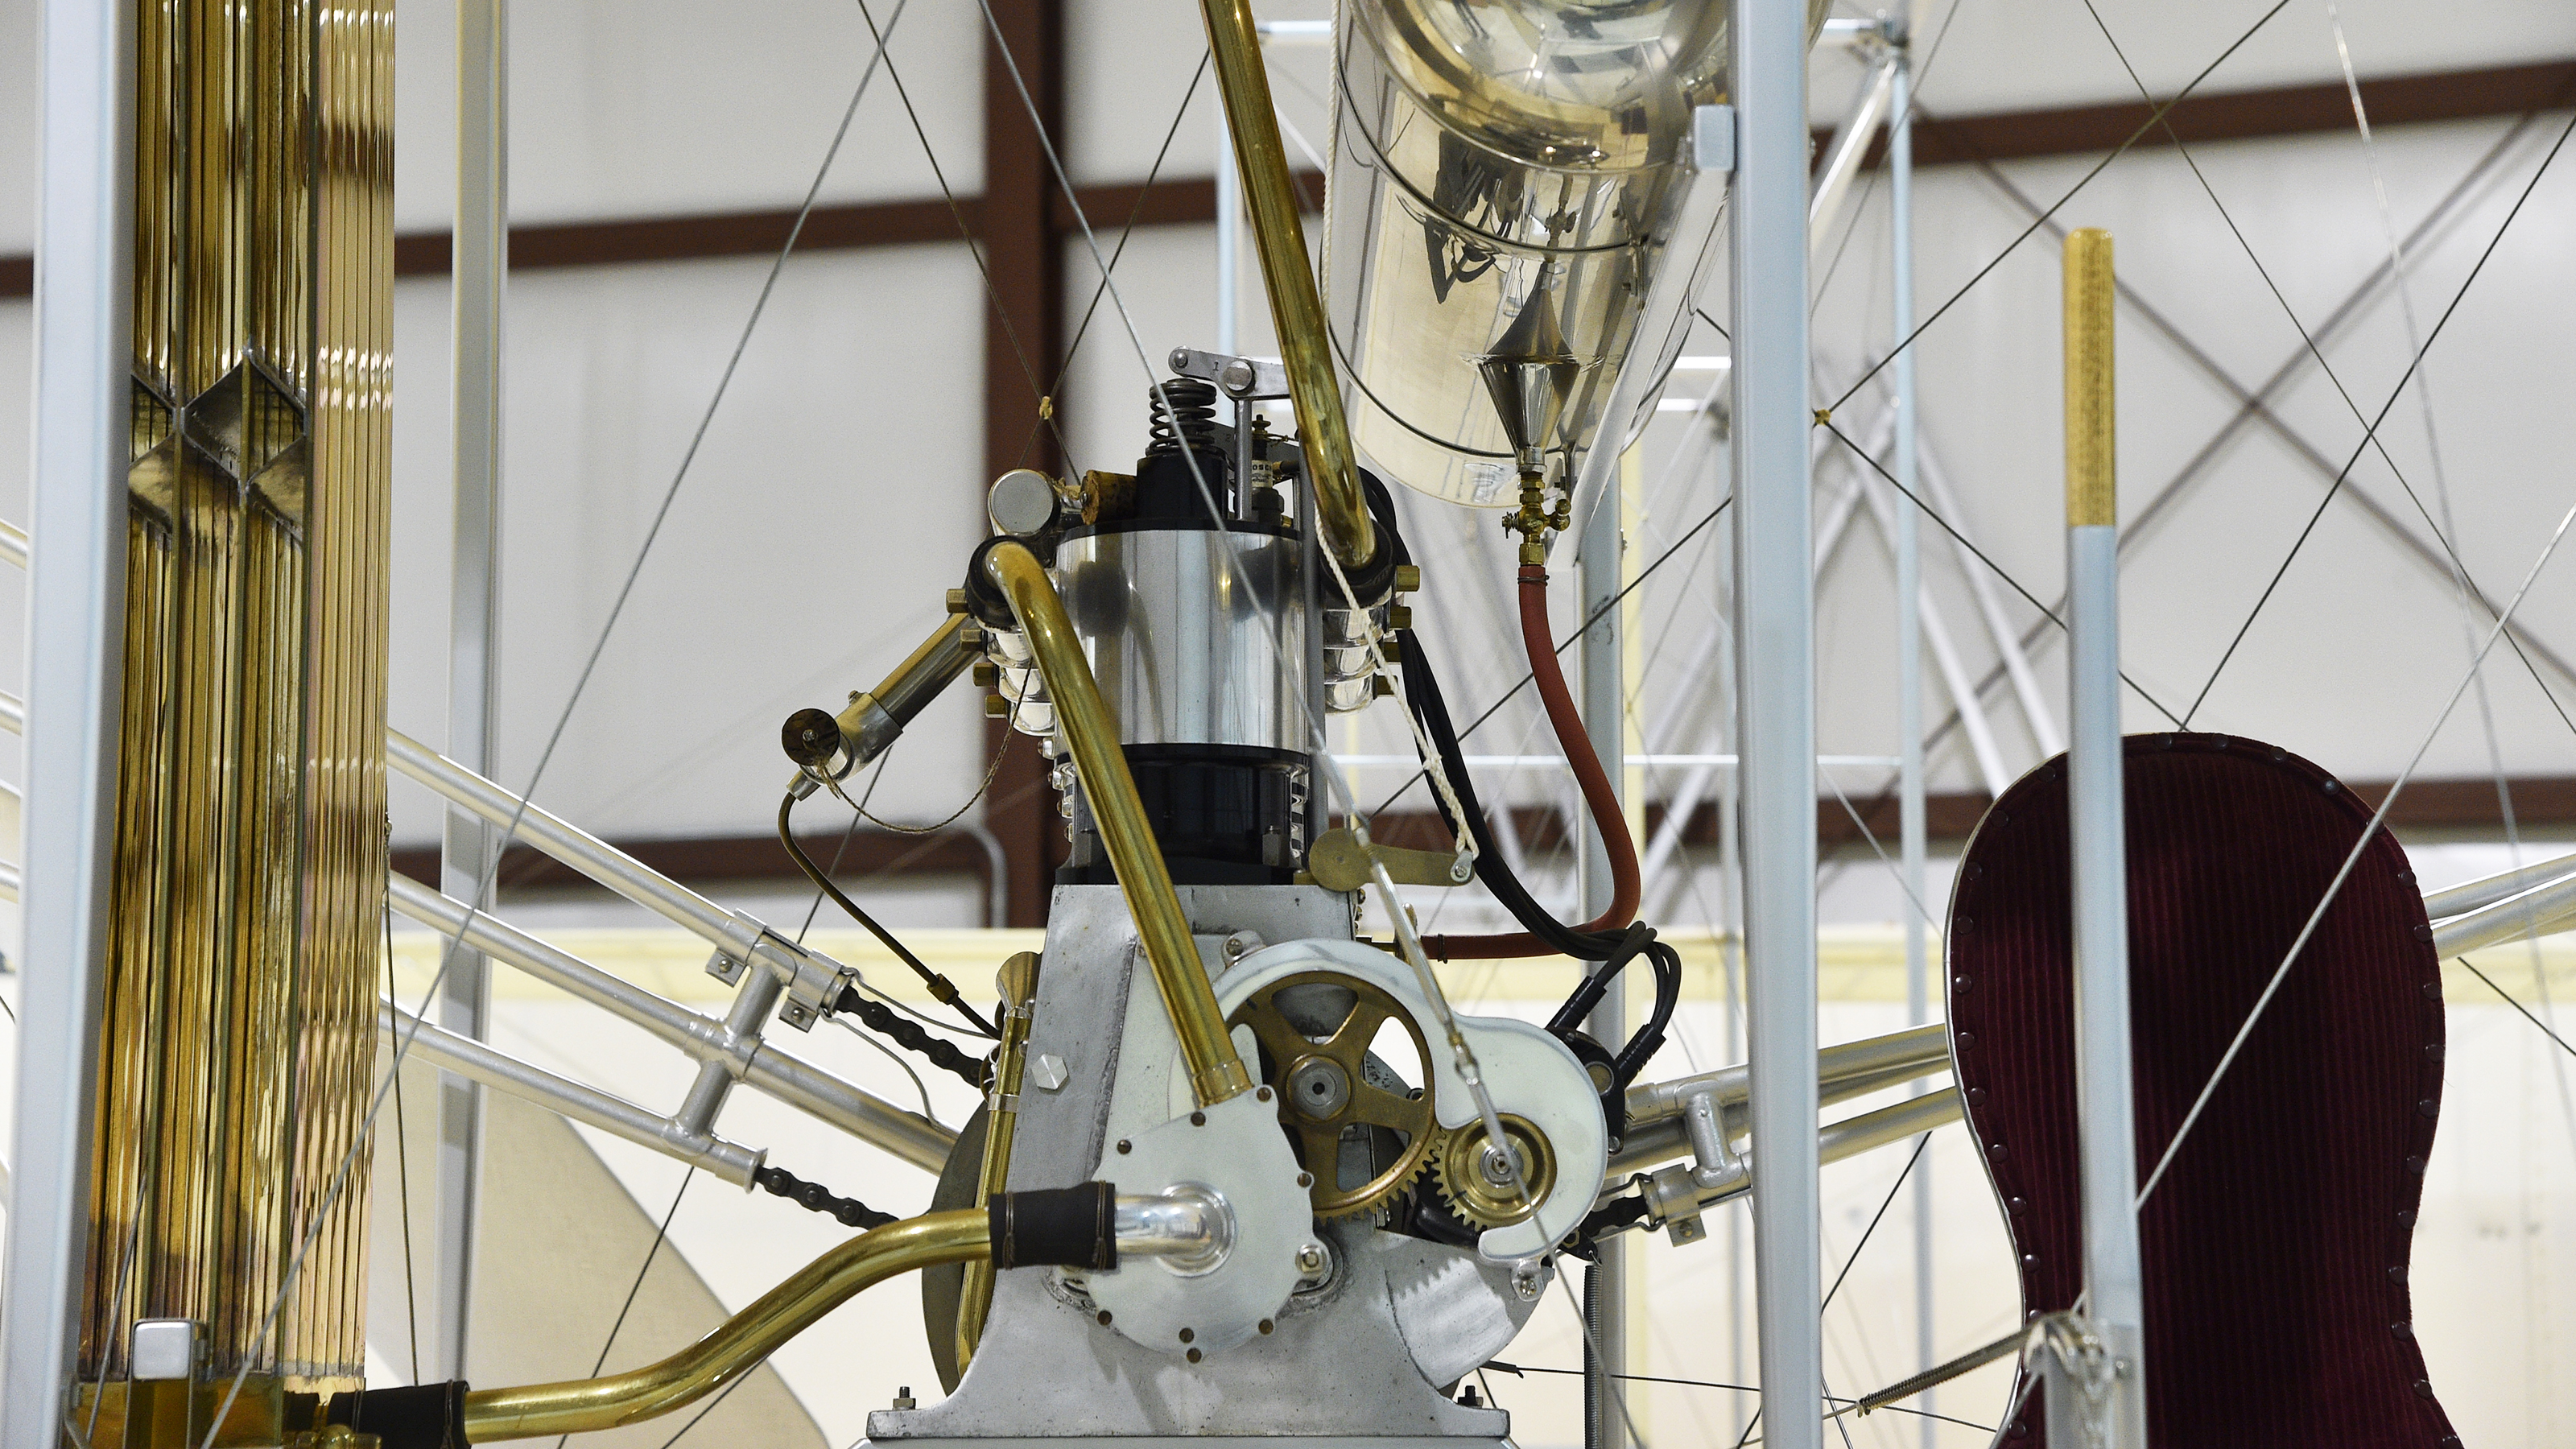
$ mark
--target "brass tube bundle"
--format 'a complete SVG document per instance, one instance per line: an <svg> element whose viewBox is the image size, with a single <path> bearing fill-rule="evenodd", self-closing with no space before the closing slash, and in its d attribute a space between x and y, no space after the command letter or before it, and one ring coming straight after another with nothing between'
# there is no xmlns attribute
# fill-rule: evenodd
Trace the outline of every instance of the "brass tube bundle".
<svg viewBox="0 0 2576 1449"><path fill-rule="evenodd" d="M1008 542L986 552L986 570L1004 595L1038 665L1072 753L1079 777L1173 1026L1197 1102L1209 1106L1252 1089L1253 1084L1230 1036L1121 747L1118 724L1103 700L1087 658L1046 569L1025 546Z"/></svg>
<svg viewBox="0 0 2576 1449"><path fill-rule="evenodd" d="M233 1420L274 1422L283 1391L354 1387L362 1373L367 1157L358 1132L375 1078L375 988L386 876L384 730L390 452L392 27L390 0L321 7L304 0L149 0L136 7L133 338L121 739L78 1369L101 1440L119 1435L131 1324L145 1317L198 1322L209 1379L246 1375Z"/></svg>

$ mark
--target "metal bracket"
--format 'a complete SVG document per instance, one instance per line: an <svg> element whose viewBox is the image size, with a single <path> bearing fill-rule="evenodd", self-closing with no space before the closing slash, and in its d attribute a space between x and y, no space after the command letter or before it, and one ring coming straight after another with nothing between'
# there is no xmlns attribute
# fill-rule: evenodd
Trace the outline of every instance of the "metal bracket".
<svg viewBox="0 0 2576 1449"><path fill-rule="evenodd" d="M1209 382L1230 398L1239 402L1290 397L1291 391L1281 360L1230 356L1182 347L1173 349L1166 360L1173 374Z"/></svg>
<svg viewBox="0 0 2576 1449"><path fill-rule="evenodd" d="M738 984L744 969L744 963L739 959L720 950L712 955L705 967L706 974L727 985Z"/></svg>
<svg viewBox="0 0 2576 1449"><path fill-rule="evenodd" d="M1473 876L1473 865L1465 858L1446 851L1411 850L1374 844L1363 845L1351 829L1337 828L1319 835L1308 852L1307 869L1317 884L1342 893L1356 890L1371 881L1371 859L1383 864L1391 880L1399 884L1449 887L1463 884Z"/></svg>
<svg viewBox="0 0 2576 1449"><path fill-rule="evenodd" d="M1736 117L1732 106L1723 104L1697 106L1693 113L1690 135L1692 168L1704 175L1728 175L1735 169L1737 149Z"/></svg>

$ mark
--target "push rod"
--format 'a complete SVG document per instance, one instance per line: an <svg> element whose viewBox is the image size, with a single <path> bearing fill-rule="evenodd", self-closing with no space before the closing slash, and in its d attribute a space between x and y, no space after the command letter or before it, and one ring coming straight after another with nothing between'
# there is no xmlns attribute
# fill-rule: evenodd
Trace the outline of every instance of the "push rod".
<svg viewBox="0 0 2576 1449"><path fill-rule="evenodd" d="M1203 16L1261 268L1326 545L1346 568L1364 567L1377 555L1378 543L1359 480L1357 463L1332 362L1330 339L1268 80L1256 22L1249 0L1202 0Z"/></svg>
<svg viewBox="0 0 2576 1449"><path fill-rule="evenodd" d="M1080 784L1132 916L1173 1027L1196 1101L1206 1107L1251 1090L1252 1083L1232 1040L1121 748L1117 722L1102 698L1086 655L1045 569L1028 549L1014 542L992 547L985 555L988 574L1004 595L1034 656L1072 753Z"/></svg>
<svg viewBox="0 0 2576 1449"><path fill-rule="evenodd" d="M626 981L601 968L397 873L389 881L389 903L403 915L446 935L464 934L466 945L625 1019L701 1062L725 1062L745 1084L930 1172L942 1170L956 1135L935 1122L889 1103L766 1041L729 1030L725 1024Z"/></svg>

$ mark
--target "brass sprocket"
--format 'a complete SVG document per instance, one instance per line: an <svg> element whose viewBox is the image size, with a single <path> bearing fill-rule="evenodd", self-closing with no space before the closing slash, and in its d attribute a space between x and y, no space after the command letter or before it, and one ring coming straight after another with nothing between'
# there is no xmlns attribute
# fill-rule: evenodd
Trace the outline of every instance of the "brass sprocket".
<svg viewBox="0 0 2576 1449"><path fill-rule="evenodd" d="M1526 1195L1515 1192L1509 1175L1488 1151L1489 1134L1481 1119L1439 1133L1431 1155L1434 1173L1443 1199L1463 1218L1482 1227L1502 1227L1525 1220L1553 1188L1557 1170L1554 1151L1545 1134L1526 1118L1508 1112L1500 1116Z"/></svg>
<svg viewBox="0 0 2576 1449"><path fill-rule="evenodd" d="M1369 1050L1384 1023L1399 1022L1414 1046L1420 1078L1428 1083L1430 1058L1422 1029L1396 999L1372 983L1328 971L1298 973L1262 987L1229 1015L1229 1027L1249 1027L1261 1047L1264 1080L1281 1097L1281 1118L1312 1181L1310 1195L1314 1212L1325 1218L1371 1215L1389 1204L1423 1170L1439 1131L1426 1090L1397 1091L1370 1079ZM1372 1154L1363 1172L1343 1173L1344 1135L1354 1128L1383 1129L1401 1141L1395 1160L1381 1167Z"/></svg>

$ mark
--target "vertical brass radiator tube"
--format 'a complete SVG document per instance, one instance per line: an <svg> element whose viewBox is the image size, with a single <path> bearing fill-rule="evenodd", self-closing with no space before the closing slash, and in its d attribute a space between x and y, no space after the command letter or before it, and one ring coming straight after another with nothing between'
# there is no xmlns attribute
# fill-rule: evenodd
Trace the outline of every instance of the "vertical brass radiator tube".
<svg viewBox="0 0 2576 1449"><path fill-rule="evenodd" d="M686 1349L654 1364L601 1378L468 1392L465 1403L465 1438L474 1443L608 1429L675 1410L748 1373L784 1343L863 1290L889 1278L938 1264L989 1259L989 1215L982 1208L929 1213L867 1232L831 1250Z"/></svg>
<svg viewBox="0 0 2576 1449"><path fill-rule="evenodd" d="M1315 491L1324 542L1347 568L1363 567L1375 556L1378 544L1359 480L1355 455L1332 362L1331 345L1249 0L1202 0L1204 19L1292 399L1299 432Z"/></svg>
<svg viewBox="0 0 2576 1449"><path fill-rule="evenodd" d="M1001 1025L1001 1038L995 1058L980 1172L974 1203L981 1210L1006 1189L1040 962L1037 952L1014 954L1002 967L999 984L1006 1009ZM971 1363L991 1306L995 1273L989 1259L969 1261L964 1268L956 1332L956 1364L961 1373Z"/></svg>
<svg viewBox="0 0 2576 1449"><path fill-rule="evenodd" d="M986 570L1004 595L1030 647L1070 745L1085 796L1131 912L1175 1032L1197 1102L1209 1106L1251 1089L1252 1083L1231 1038L1121 748L1118 725L1101 696L1090 665L1046 570L1024 546L1007 542L986 552Z"/></svg>

